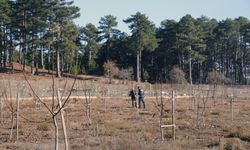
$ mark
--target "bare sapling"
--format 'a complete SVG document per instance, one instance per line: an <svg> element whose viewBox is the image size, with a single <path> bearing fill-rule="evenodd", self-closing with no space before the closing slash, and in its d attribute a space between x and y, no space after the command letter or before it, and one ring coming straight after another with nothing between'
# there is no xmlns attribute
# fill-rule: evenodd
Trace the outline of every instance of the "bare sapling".
<svg viewBox="0 0 250 150"><path fill-rule="evenodd" d="M105 87L105 89L104 87L101 91L101 100L103 101L104 105L104 111L106 114L107 107L107 103L106 99L109 95L109 89Z"/></svg>
<svg viewBox="0 0 250 150"><path fill-rule="evenodd" d="M155 107L159 114L160 119L159 121L160 135L163 142L164 138L164 134L163 130L161 126L163 123L163 114L164 108L163 108L164 106L162 96L162 95L161 93L160 103L158 102L159 96L158 97L159 93L158 95L158 89L157 85L154 85L154 91L153 96L155 96L155 101L153 101L153 103Z"/></svg>
<svg viewBox="0 0 250 150"><path fill-rule="evenodd" d="M154 109L155 107L158 112L160 117L161 113L161 105L162 107L161 103L160 99L161 101L161 97L159 96L160 94L158 90L159 87L156 85L154 85L154 91L153 96L155 96L155 100L153 101L152 101L154 105ZM164 103L163 104L164 106Z"/></svg>
<svg viewBox="0 0 250 150"><path fill-rule="evenodd" d="M212 98L214 103L214 107L216 104L216 96L217 84L215 82L213 85L212 94Z"/></svg>
<svg viewBox="0 0 250 150"><path fill-rule="evenodd" d="M88 120L88 124L91 124L91 89L85 89L83 90L85 97L85 108L86 116Z"/></svg>
<svg viewBox="0 0 250 150"><path fill-rule="evenodd" d="M9 87L9 95L10 93L9 100L9 106L11 113L11 127L9 140L12 141L13 136L13 132L15 121L14 123L15 114L15 110L14 106L15 108L14 103L12 97L12 93L11 84L9 80L8 79ZM7 97L7 91L6 93L6 99Z"/></svg>
<svg viewBox="0 0 250 150"><path fill-rule="evenodd" d="M197 123L197 127L201 126L200 125L200 120L199 122L200 116L201 114L202 122L203 126L205 126L205 114L206 108L208 108L210 107L207 107L207 103L210 95L210 87L207 91L207 89L201 89L200 94L201 94L200 99L201 97L201 105L198 101L197 110L197 118L196 116ZM199 113L199 112L201 108L201 113Z"/></svg>
<svg viewBox="0 0 250 150"><path fill-rule="evenodd" d="M202 116L203 120L202 118L203 126L205 126L205 112L206 108L210 108L206 106L208 105L207 104L209 97L210 93L210 89L206 91L208 93L205 93L202 99L202 105L203 103L202 112Z"/></svg>
<svg viewBox="0 0 250 150"><path fill-rule="evenodd" d="M231 116L231 122L233 122L234 118L234 107L235 99L234 94L230 94L228 95L227 96L228 101L229 99L230 107L230 111L231 113L230 112Z"/></svg>
<svg viewBox="0 0 250 150"><path fill-rule="evenodd" d="M12 94L11 84L9 80L8 79L9 91L9 97L8 95L7 88L5 87L3 92L4 100L5 98L7 108L11 114L11 125L9 139L11 142L13 139L13 133L15 122L14 123L15 115L15 107L13 103Z"/></svg>
<svg viewBox="0 0 250 150"><path fill-rule="evenodd" d="M155 101L153 101L153 103L156 109L159 113L160 120L159 121L160 135L163 142L164 139L164 131L162 127L163 123L163 118L164 106L162 94L162 85L161 88L161 94L158 93L158 87L155 83L154 87L154 91ZM160 103L158 102L159 100L160 99ZM159 97L160 94L160 98Z"/></svg>
<svg viewBox="0 0 250 150"><path fill-rule="evenodd" d="M196 105L196 92L194 88L193 87L192 85L192 98L191 109L194 110Z"/></svg>
<svg viewBox="0 0 250 150"><path fill-rule="evenodd" d="M230 104L231 108L230 106L231 110L231 120L233 123L234 115L234 106L233 108L234 103L232 102L234 102L234 98L232 97L230 101Z"/></svg>
<svg viewBox="0 0 250 150"><path fill-rule="evenodd" d="M15 125L16 125L16 141L18 140L19 134L19 91L18 87L17 90L16 105L13 98L12 100L12 90L10 81L8 79L8 83L9 87L4 87L1 100L1 111L2 113L3 109L2 101L5 100L7 109L11 114L11 126L10 130L9 139L10 141L14 141L14 135L13 133ZM8 90L9 92L6 91ZM2 116L1 117L2 119Z"/></svg>
<svg viewBox="0 0 250 150"><path fill-rule="evenodd" d="M200 97L201 98L200 94L201 88L201 86L197 85L196 89L195 87L194 89L194 85L192 85L192 104L191 105L193 106L191 106L195 113L196 112L197 114L197 110Z"/></svg>
<svg viewBox="0 0 250 150"><path fill-rule="evenodd" d="M237 100L237 94L234 89L235 88L230 89L232 90L232 94L230 96L229 94L230 103L231 117L231 122L233 122L235 117L234 114L235 116L235 111L236 105L238 101ZM239 105L238 107L238 113L239 111Z"/></svg>
<svg viewBox="0 0 250 150"><path fill-rule="evenodd" d="M57 104L56 105L55 96L55 83L53 74L52 76L52 103L50 108L48 103L47 103L40 97L38 95L35 91L28 79L26 75L24 74L25 79L32 92L40 103L43 105L51 116L51 119L53 123L54 127L54 131L55 142L54 149L57 150L58 150L58 126L57 122L56 117L66 105L69 102L71 94L72 94L73 89L76 82L76 77L75 77L71 87L68 94L64 100L63 99L63 95L66 90L67 84L67 80L66 80L63 91L62 95L57 95L57 99L62 101L61 105L60 107L59 100Z"/></svg>

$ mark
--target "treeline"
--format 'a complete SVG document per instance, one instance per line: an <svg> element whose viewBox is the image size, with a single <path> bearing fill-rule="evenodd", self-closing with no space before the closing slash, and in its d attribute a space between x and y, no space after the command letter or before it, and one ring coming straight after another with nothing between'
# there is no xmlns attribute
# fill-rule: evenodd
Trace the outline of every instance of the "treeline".
<svg viewBox="0 0 250 150"><path fill-rule="evenodd" d="M220 77L226 78L228 82L239 84L247 84L250 67L250 23L248 18L241 17L219 21L202 16L199 18L194 18L190 15L183 16L178 22L174 20L164 20L158 28L149 19L146 15L139 12L124 19L124 23L128 24L131 34L122 32L117 29L118 23L115 16L107 15L101 18L98 27L90 23L83 27L79 27L74 24L73 19L80 17L79 8L73 5L73 3L65 0L17 0L13 1L5 0L0 0L0 66L3 71L14 62L22 63L24 71L26 65L31 66L31 74L39 74L38 69L46 69L50 72L54 71L59 78L63 73L77 73L97 75L101 75L105 74L115 76L119 78L155 82L161 81L169 83L172 78L169 73L174 74L172 70L184 71L184 77L191 83L206 83L209 75L216 74ZM111 71L115 68L119 70Z"/></svg>

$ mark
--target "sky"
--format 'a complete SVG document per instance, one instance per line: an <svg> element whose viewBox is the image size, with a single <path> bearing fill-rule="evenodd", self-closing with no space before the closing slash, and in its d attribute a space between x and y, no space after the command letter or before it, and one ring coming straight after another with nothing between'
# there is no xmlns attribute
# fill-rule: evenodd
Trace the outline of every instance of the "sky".
<svg viewBox="0 0 250 150"><path fill-rule="evenodd" d="M81 11L81 17L75 20L75 23L80 26L84 26L89 23L91 23L97 26L100 18L110 14L116 17L118 22L118 29L125 32L129 33L128 25L122 21L139 11L140 12L146 14L153 23L159 28L161 21L168 19L172 19L177 21L181 20L179 19L187 14L191 15L195 18L202 16L202 15L219 20L223 20L227 18L236 18L240 16L244 16L250 19L250 0L74 0L74 5L80 7Z"/></svg>

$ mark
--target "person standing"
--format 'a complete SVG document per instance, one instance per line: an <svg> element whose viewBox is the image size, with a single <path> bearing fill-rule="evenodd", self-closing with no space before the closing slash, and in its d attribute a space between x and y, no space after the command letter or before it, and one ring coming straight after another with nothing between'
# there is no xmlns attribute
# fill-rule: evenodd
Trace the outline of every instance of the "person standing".
<svg viewBox="0 0 250 150"><path fill-rule="evenodd" d="M129 95L131 98L132 103L132 107L136 107L137 106L136 103L136 99L135 92L134 88L132 88L129 93Z"/></svg>
<svg viewBox="0 0 250 150"><path fill-rule="evenodd" d="M139 103L139 108L141 108L141 104L143 104L143 108L145 108L144 94L143 88L142 90L138 85L138 89Z"/></svg>

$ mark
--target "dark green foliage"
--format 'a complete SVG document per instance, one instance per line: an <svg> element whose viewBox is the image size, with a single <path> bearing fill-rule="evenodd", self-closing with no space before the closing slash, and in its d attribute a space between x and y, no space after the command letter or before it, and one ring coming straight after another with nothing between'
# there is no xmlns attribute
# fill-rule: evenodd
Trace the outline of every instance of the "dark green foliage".
<svg viewBox="0 0 250 150"><path fill-rule="evenodd" d="M249 19L241 16L234 19L229 18L219 21L202 16L198 18L194 18L190 15L183 16L179 21L165 19L157 29L146 15L138 12L124 20L128 25L132 35L117 30L118 23L116 17L111 15L106 15L100 19L98 28L94 25L90 23L83 27L78 27L74 24L73 19L79 17L79 8L73 5L73 1L59 0L60 1L42 0L0 0L0 68L2 72L9 68L13 62L17 62L23 65L23 71L26 65L31 66L32 74L39 74L38 69L48 69L48 72L52 71L56 71L58 77L65 72L74 73L83 73L97 75L103 75L105 72L103 65L108 62L113 62L119 68L123 68L116 73L115 77L123 79L137 79L138 81L163 82L184 83L184 79L188 79L189 83L224 83L249 84L250 48L250 24ZM172 69L174 65L179 67Z"/></svg>
<svg viewBox="0 0 250 150"><path fill-rule="evenodd" d="M81 29L81 40L85 41L87 43L84 47L83 56L83 60L82 65L85 65L88 73L92 74L97 71L98 67L97 63L96 65L96 60L98 51L100 48L100 46L98 42L99 41L98 38L99 38L98 33L98 29L92 24L90 23L85 26L85 27Z"/></svg>
<svg viewBox="0 0 250 150"><path fill-rule="evenodd" d="M144 72L142 71L149 62L143 59L142 52L143 51L151 52L155 50L158 46L158 44L159 40L156 37L156 29L154 25L148 18L145 14L140 14L142 13L138 12L134 15L133 15L125 20L123 21L128 24L129 24L129 27L132 33L131 40L131 48L136 52L137 56L137 81L140 82L141 80L141 75L144 75ZM149 58L152 59L152 58L153 57Z"/></svg>

